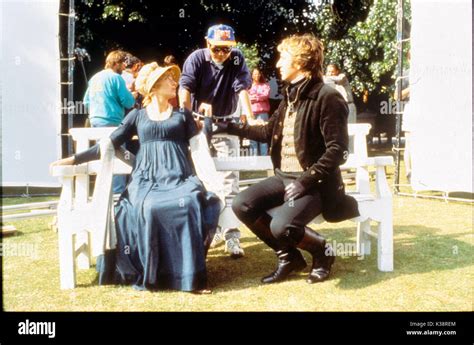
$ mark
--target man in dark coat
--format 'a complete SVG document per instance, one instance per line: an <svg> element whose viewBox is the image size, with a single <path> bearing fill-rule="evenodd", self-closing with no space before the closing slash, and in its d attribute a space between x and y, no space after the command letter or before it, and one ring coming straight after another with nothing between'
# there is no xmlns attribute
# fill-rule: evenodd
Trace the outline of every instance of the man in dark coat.
<svg viewBox="0 0 474 345"><path fill-rule="evenodd" d="M355 217L359 215L356 201L345 194L344 186L339 166L345 162L348 156L347 105L344 99L336 90L324 84L322 76L323 50L322 44L314 35L307 34L292 36L283 40L278 47L280 58L277 64L283 81L287 83L284 93L285 97L276 111L266 125L230 124L219 127L231 134L270 144L270 152L275 171L275 176L270 177L240 193L234 200L233 209L238 218L264 242L276 252L278 259L277 270L262 279L262 283L271 283L283 280L292 272L306 268L306 263L298 248L311 252L313 259L312 268L307 280L308 283L320 282L328 278L334 259L334 252L322 236L305 225L321 213L327 221L337 222ZM278 212L272 217L265 212L278 206Z"/></svg>

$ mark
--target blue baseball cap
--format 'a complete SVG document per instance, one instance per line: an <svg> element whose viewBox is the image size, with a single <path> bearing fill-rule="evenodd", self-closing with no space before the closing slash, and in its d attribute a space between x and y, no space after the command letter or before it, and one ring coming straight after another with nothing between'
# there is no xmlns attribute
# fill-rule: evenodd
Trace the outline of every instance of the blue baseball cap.
<svg viewBox="0 0 474 345"><path fill-rule="evenodd" d="M210 44L214 45L223 46L236 46L235 35L234 29L227 25L219 24L217 25L211 26L208 30L206 38Z"/></svg>

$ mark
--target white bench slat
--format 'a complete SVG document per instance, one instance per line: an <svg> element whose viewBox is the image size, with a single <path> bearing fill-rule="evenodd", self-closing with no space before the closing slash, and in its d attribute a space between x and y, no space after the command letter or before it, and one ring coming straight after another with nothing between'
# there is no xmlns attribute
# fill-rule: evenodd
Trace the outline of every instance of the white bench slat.
<svg viewBox="0 0 474 345"><path fill-rule="evenodd" d="M238 157L215 157L214 161L217 171L230 171L234 170L243 171L273 170L273 167L270 156L242 156Z"/></svg>

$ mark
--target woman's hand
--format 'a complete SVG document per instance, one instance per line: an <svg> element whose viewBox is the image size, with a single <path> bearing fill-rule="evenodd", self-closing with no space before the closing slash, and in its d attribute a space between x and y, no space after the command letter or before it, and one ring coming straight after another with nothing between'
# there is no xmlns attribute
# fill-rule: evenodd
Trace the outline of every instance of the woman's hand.
<svg viewBox="0 0 474 345"><path fill-rule="evenodd" d="M50 164L49 169L50 175L52 175L53 168L56 166L70 165L74 165L74 156L72 156L70 157L58 160Z"/></svg>

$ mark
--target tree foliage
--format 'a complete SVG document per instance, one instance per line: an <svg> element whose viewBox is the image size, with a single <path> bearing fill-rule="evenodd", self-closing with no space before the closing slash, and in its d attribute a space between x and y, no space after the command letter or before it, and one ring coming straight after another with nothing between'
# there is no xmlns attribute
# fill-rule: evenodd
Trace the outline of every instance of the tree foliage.
<svg viewBox="0 0 474 345"><path fill-rule="evenodd" d="M217 23L231 24L236 31L237 40L249 47L258 44L259 64L272 75L276 59L275 48L278 41L283 37L293 32L311 31L313 20L310 15L310 7L306 0L293 0L289 1L269 0L229 1L225 2L214 0L186 1L174 1L165 3L149 0L106 0L102 1L85 0L76 2L77 24L76 32L77 41L83 46L92 50L97 48L97 53L120 47L131 51L147 59L172 53L182 61L193 50L203 46L207 27Z"/></svg>
<svg viewBox="0 0 474 345"><path fill-rule="evenodd" d="M237 48L242 51L243 54L248 68L251 72L254 68L259 68L260 62L260 57L259 53L258 46L257 44L249 45L251 44L242 43L238 43Z"/></svg>
<svg viewBox="0 0 474 345"><path fill-rule="evenodd" d="M361 96L366 90L370 93L379 95L388 93L392 88L397 59L395 42L396 36L396 0L263 0L233 1L203 0L191 1L179 0L165 3L151 0L76 0L76 38L79 44L88 49L98 64L102 64L106 52L119 47L130 51L145 60L158 60L168 54L173 54L182 62L195 48L203 47L206 27L221 22L235 27L237 39L250 67L259 66L267 76L275 75L275 66L277 58L276 46L282 38L294 33L313 32L325 43L325 61L338 63L348 76L356 96Z"/></svg>
<svg viewBox="0 0 474 345"><path fill-rule="evenodd" d="M355 23L342 19L341 13L337 5L327 5L317 12L316 21L317 30L325 45L325 58L327 62L337 63L349 77L355 94L359 96L366 91L370 93L383 94L393 91L394 76L397 62L396 35L396 16L397 0L381 0L369 1L360 1L359 7L363 13L368 10L366 18ZM353 2L349 1L346 8L346 11ZM342 31L341 28L348 28Z"/></svg>

